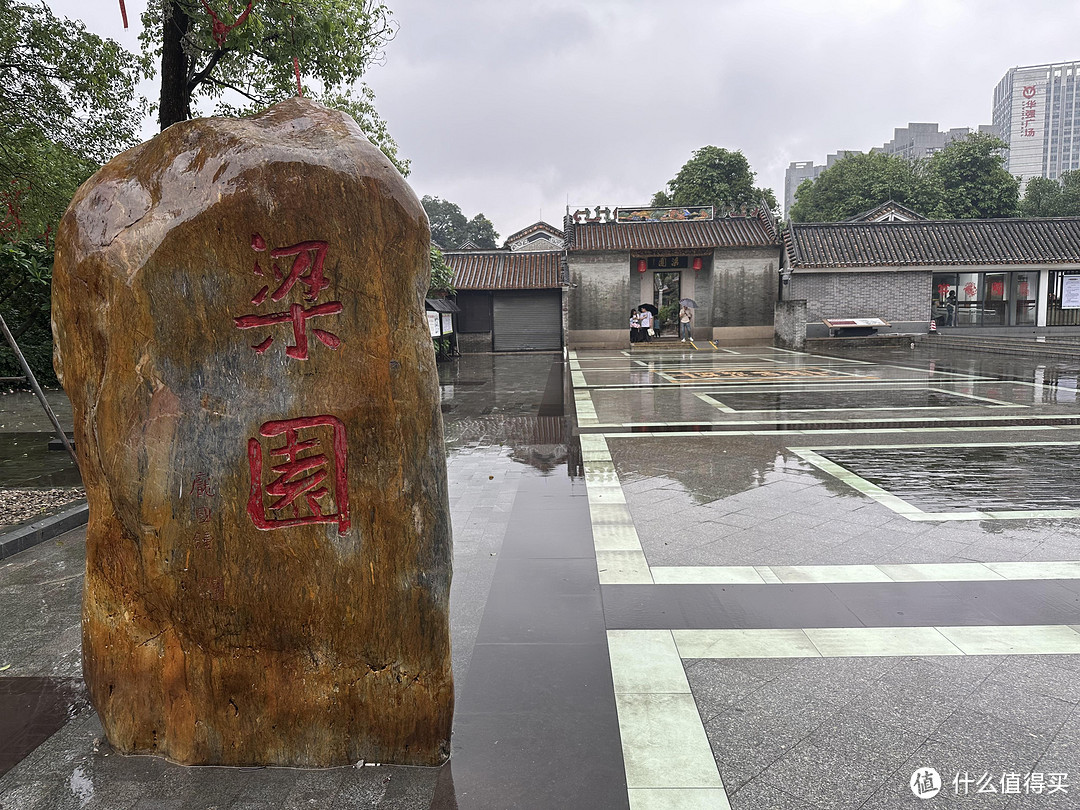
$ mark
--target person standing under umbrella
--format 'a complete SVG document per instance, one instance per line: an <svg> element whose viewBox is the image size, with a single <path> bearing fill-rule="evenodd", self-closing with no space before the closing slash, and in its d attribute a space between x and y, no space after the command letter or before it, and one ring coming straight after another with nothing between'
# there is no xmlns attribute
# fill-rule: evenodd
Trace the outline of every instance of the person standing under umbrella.
<svg viewBox="0 0 1080 810"><path fill-rule="evenodd" d="M650 341L653 333L653 314L646 306L640 307L641 317L641 322L643 338L646 342Z"/></svg>
<svg viewBox="0 0 1080 810"><path fill-rule="evenodd" d="M692 337L691 326L693 319L693 309L685 303L681 302L679 313L679 322L681 342L685 342Z"/></svg>

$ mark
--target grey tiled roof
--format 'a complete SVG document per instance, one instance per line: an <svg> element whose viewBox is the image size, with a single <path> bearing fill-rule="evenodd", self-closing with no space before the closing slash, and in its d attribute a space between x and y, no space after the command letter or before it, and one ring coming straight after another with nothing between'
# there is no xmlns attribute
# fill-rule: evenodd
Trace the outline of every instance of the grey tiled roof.
<svg viewBox="0 0 1080 810"><path fill-rule="evenodd" d="M1080 264L1080 218L1031 219L956 220L908 222L791 223L784 236L788 263L795 268L938 266Z"/></svg>
<svg viewBox="0 0 1080 810"><path fill-rule="evenodd" d="M724 217L709 221L690 221L623 223L606 222L596 223L576 223L566 229L568 251L622 251L680 249L702 249L718 247L779 247L779 241L761 217L752 215L743 217Z"/></svg>
<svg viewBox="0 0 1080 810"><path fill-rule="evenodd" d="M869 210L849 218L846 222L877 221L884 215L891 214L899 214L900 220L923 221L928 219L918 212L893 200L889 200Z"/></svg>
<svg viewBox="0 0 1080 810"><path fill-rule="evenodd" d="M506 250L469 252L448 252L444 254L444 261L454 272L454 287L459 290L551 289L560 287L560 268L562 251L513 252Z"/></svg>

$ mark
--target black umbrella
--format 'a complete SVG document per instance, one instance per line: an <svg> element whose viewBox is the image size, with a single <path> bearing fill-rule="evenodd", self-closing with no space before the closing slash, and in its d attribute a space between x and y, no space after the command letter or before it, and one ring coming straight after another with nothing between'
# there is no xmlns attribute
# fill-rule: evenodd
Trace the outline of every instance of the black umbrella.
<svg viewBox="0 0 1080 810"><path fill-rule="evenodd" d="M655 305L647 303L642 303L639 307L639 309L644 309L648 310L655 316L659 314L658 308Z"/></svg>
<svg viewBox="0 0 1080 810"><path fill-rule="evenodd" d="M692 308L696 308L698 306L694 300L690 298L684 298L679 301L681 306Z"/></svg>

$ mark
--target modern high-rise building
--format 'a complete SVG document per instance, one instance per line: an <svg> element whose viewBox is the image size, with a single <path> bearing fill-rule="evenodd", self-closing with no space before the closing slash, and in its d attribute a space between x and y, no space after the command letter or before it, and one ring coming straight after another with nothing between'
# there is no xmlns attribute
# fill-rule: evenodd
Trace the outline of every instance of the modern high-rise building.
<svg viewBox="0 0 1080 810"><path fill-rule="evenodd" d="M972 131L966 127L953 128L943 132L937 123L909 123L906 127L894 129L894 136L892 140L872 150L900 157L910 161L925 158L942 149L953 141L969 135ZM995 128L991 125L980 125L977 130L981 133L996 134Z"/></svg>
<svg viewBox="0 0 1080 810"><path fill-rule="evenodd" d="M1006 169L1024 179L1040 176L1055 179L1063 172L1080 168L1080 62L1064 62L1032 66L1014 67L1008 70L994 91L993 121L998 134L1010 147L1006 155Z"/></svg>
<svg viewBox="0 0 1080 810"><path fill-rule="evenodd" d="M841 150L836 153L828 155L825 165L816 165L811 161L791 162L785 172L784 217L790 216L790 211L795 201L795 193L799 185L806 179L814 180L827 168L831 167L838 160L858 152L847 150Z"/></svg>

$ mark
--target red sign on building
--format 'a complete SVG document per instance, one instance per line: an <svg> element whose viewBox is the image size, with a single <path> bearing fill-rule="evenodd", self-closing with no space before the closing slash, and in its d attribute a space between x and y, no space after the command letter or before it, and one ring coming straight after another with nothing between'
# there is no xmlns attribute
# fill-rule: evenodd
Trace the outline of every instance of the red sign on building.
<svg viewBox="0 0 1080 810"><path fill-rule="evenodd" d="M1023 87L1022 93L1024 101L1022 103L1022 113L1019 124L1021 133L1025 137L1033 137L1036 133L1034 127L1037 109L1037 102L1036 97L1037 89L1035 85L1029 85Z"/></svg>

